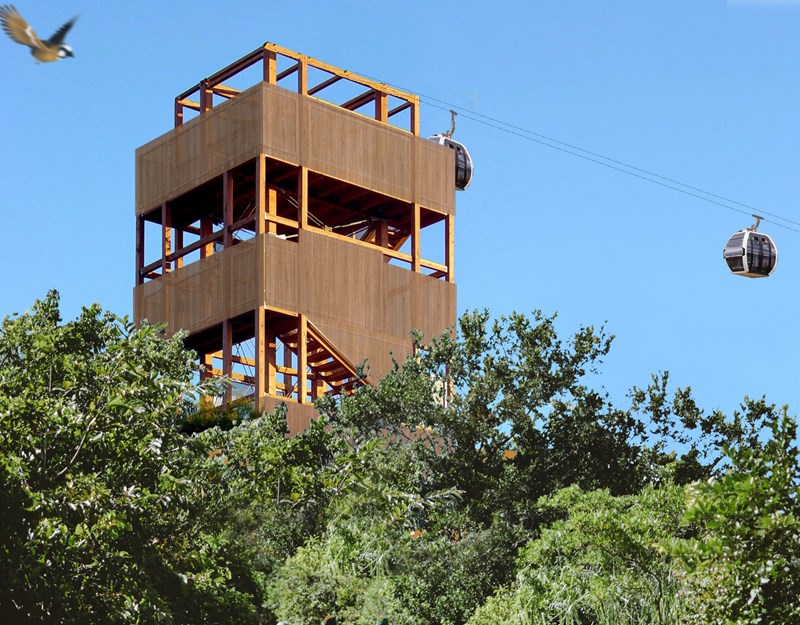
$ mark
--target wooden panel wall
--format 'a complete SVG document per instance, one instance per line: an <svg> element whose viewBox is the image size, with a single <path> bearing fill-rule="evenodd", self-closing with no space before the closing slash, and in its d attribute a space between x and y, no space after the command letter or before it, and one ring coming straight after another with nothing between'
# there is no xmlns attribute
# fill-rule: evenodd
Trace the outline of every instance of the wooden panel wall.
<svg viewBox="0 0 800 625"><path fill-rule="evenodd" d="M415 160L416 173L415 178L415 202L445 214L454 214L455 200L455 154L453 150L427 140L418 140L415 145L416 149ZM453 181L453 185L443 184L443 181Z"/></svg>
<svg viewBox="0 0 800 625"><path fill-rule="evenodd" d="M136 214L141 214L264 152L270 158L305 166L313 171L349 182L409 202L415 201L442 213L455 214L454 165L452 151L404 131L308 96L303 96L274 85L260 83L228 101L139 148L136 152Z"/></svg>
<svg viewBox="0 0 800 625"><path fill-rule="evenodd" d="M147 317L151 322L168 321L170 333L179 330L198 331L255 308L260 294L265 293L264 305L305 315L353 365L360 364L365 358L369 360L371 374L380 377L391 369L391 351L401 361L411 349L411 329L418 329L427 336L439 335L455 322L456 286L450 283L387 264L380 252L314 233L301 230L299 242L283 240L273 236L263 235L168 274L159 280L145 283L134 290L134 308L137 321ZM257 246L262 246L264 285L257 285Z"/></svg>
<svg viewBox="0 0 800 625"><path fill-rule="evenodd" d="M286 89L263 83L261 89L263 96L263 134L261 138L264 151L269 157L294 164L300 164L300 147L301 143L300 128L300 117L298 107L300 96Z"/></svg>
<svg viewBox="0 0 800 625"><path fill-rule="evenodd" d="M201 330L255 308L258 303L256 277L256 240L252 239L169 273L157 280L150 281L134 288L134 315L137 322L145 318L154 323L167 321L170 335L180 329L192 332Z"/></svg>
<svg viewBox="0 0 800 625"><path fill-rule="evenodd" d="M173 198L254 157L259 152L263 115L263 91L256 85L235 98L216 107L201 117L197 117L136 150L136 199L137 215L145 212L164 201Z"/></svg>
<svg viewBox="0 0 800 625"><path fill-rule="evenodd" d="M321 101L308 100L308 168L403 200L411 201L413 169L412 144L416 138L409 133Z"/></svg>
<svg viewBox="0 0 800 625"><path fill-rule="evenodd" d="M439 335L455 322L456 286L450 283L387 264L379 251L353 245L314 233L301 231L298 246L298 293L296 302L285 302L282 306L306 315L352 364L360 364L365 358L369 360L371 373L379 377L391 370L391 351L401 361L411 349L410 331L417 328L427 336ZM265 274L267 279L280 274L267 253ZM279 306L269 298L271 291L268 284L266 306Z"/></svg>

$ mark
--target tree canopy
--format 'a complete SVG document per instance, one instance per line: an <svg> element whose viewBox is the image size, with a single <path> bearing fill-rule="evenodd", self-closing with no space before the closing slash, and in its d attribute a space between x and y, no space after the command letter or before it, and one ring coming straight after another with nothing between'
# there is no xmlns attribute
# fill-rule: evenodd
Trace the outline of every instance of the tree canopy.
<svg viewBox="0 0 800 625"><path fill-rule="evenodd" d="M63 323L54 291L23 314L6 317L0 329L0 614L7 622L100 623L318 623L327 613L347 624L368 625L384 617L392 624L581 623L740 624L795 621L800 580L796 420L763 399L744 399L741 411L729 416L699 409L688 388L671 389L668 373L656 373L644 387L633 386L623 405L613 403L594 377L613 341L603 328L583 327L564 340L556 331L556 319L537 312L492 319L486 310L464 314L452 334L417 341L417 350L374 387L367 385L348 398L325 397L317 403L320 416L303 434L288 438L284 407L262 416L241 403L210 411L200 397L221 393L219 386L201 382L195 356L184 349L181 334L166 339L162 326L135 326L93 305Z"/></svg>

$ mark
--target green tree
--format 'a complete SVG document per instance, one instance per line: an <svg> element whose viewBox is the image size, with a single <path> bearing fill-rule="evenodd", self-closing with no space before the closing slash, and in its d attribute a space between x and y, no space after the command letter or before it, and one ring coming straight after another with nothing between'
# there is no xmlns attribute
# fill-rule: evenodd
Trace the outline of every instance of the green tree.
<svg viewBox="0 0 800 625"><path fill-rule="evenodd" d="M699 625L745 625L800 622L800 470L800 458L797 445L797 423L785 406L780 412L763 400L745 402L745 417L738 413L737 419L750 424L745 442L725 448L729 465L719 478L693 484L689 490L689 505L684 520L697 528L697 536L668 543L668 550L677 555L685 565L689 595L693 609L691 623Z"/></svg>
<svg viewBox="0 0 800 625"><path fill-rule="evenodd" d="M175 425L197 400L200 389L192 383L197 374L192 355L183 349L181 335L165 340L161 328L145 325L139 329L93 305L73 321L61 323L58 293L51 292L27 313L5 318L0 329L0 614L5 623L146 623L247 622L255 618L253 580L232 579L231 566L238 549L217 530L224 525L225 511L211 486L220 480L220 465L211 461L200 439L180 435Z"/></svg>
<svg viewBox="0 0 800 625"><path fill-rule="evenodd" d="M487 311L477 311L461 316L456 332L424 342L417 336L417 354L400 363L374 387L364 387L352 397L319 405L336 434L355 449L379 438L387 447L387 456L407 462L405 488L422 496L450 489L461 493L458 503L415 517L416 529L426 531L421 540L397 543L394 548L394 591L417 619L443 623L462 623L499 586L511 581L518 548L556 518L552 507L539 504L540 499L572 484L586 490L607 489L610 495L632 494L668 478L684 482L711 474L718 463L713 442L742 435L717 412L707 416L695 405L689 388L670 393L667 373L654 376L646 389L633 388L630 409L615 408L605 393L588 386L613 340L601 330L586 326L564 341L557 335L554 316L514 314L491 321ZM669 451L676 444L684 450L680 455ZM468 540L453 540L466 533Z"/></svg>
<svg viewBox="0 0 800 625"><path fill-rule="evenodd" d="M402 603L396 584L398 574L404 570L405 546L410 542L420 519L429 516L436 509L450 504L458 496L453 491L420 493L411 446L395 446L385 439L376 437L339 447L328 468L326 522L324 530L311 538L288 559L278 571L271 588L270 598L274 611L280 619L299 624L314 624L326 613L335 614L342 623L367 625L383 614L393 623L414 623L414 610Z"/></svg>
<svg viewBox="0 0 800 625"><path fill-rule="evenodd" d="M659 551L659 542L674 536L680 531L680 520L684 507L684 491L682 487L666 484L659 488L647 487L638 495L613 496L607 491L584 492L573 486L541 500L539 505L565 516L545 529L520 552L516 582L502 589L473 614L469 625L487 625L500 622L523 625L561 625L586 624L609 625L677 625L682 623L682 600L679 591L680 582L671 560Z"/></svg>
<svg viewBox="0 0 800 625"><path fill-rule="evenodd" d="M633 388L630 408L615 408L605 392L588 386L614 338L586 326L564 341L556 333L555 319L536 310L530 317L516 313L491 321L488 311L475 311L461 316L456 333L432 339L425 346L417 336L418 356L407 359L374 387L364 387L353 397L322 406L334 428L350 441L387 436L399 445L410 446L430 489L456 488L461 491L471 519L488 525L499 510L533 531L541 521L536 503L540 497L574 484L586 490L605 488L613 494L635 493L649 483L657 483L665 466L675 465L671 472L679 480L688 481L709 475L719 458L713 454L720 440L730 440L741 433L727 426L721 413L704 414L694 403L689 388L669 392L667 373L654 376L646 389ZM679 456L669 451L677 446L683 450Z"/></svg>

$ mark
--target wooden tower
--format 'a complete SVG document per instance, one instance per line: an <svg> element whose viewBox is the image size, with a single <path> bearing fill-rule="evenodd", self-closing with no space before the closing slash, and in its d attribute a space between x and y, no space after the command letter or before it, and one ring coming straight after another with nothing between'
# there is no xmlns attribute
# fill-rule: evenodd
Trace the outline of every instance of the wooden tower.
<svg viewBox="0 0 800 625"><path fill-rule="evenodd" d="M187 346L197 352L209 375L226 375L235 381L228 397L251 397L260 409L271 409L278 402L287 402L290 431L301 431L315 415L312 401L324 393L351 393L359 384L374 383L412 350L412 329L431 337L442 333L455 322L454 245L455 192L453 151L419 136L419 97L268 43L176 97L175 128L136 150L136 285L133 292L135 321L168 322L168 331L187 330ZM356 367L367 361L367 380L357 377Z"/></svg>

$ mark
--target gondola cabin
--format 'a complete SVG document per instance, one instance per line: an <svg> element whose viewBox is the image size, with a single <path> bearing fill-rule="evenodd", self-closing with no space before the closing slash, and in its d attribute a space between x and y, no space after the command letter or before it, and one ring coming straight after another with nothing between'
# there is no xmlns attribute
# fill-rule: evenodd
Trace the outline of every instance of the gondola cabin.
<svg viewBox="0 0 800 625"><path fill-rule="evenodd" d="M723 252L723 257L732 273L736 275L753 278L768 277L774 272L777 264L778 252L775 244L769 236L756 230L756 226L738 231L729 238Z"/></svg>
<svg viewBox="0 0 800 625"><path fill-rule="evenodd" d="M447 147L452 148L455 152L455 187L459 190L465 190L469 185L472 179L473 173L473 162L465 146L459 142L454 140L446 133L441 133L429 137L430 140Z"/></svg>

